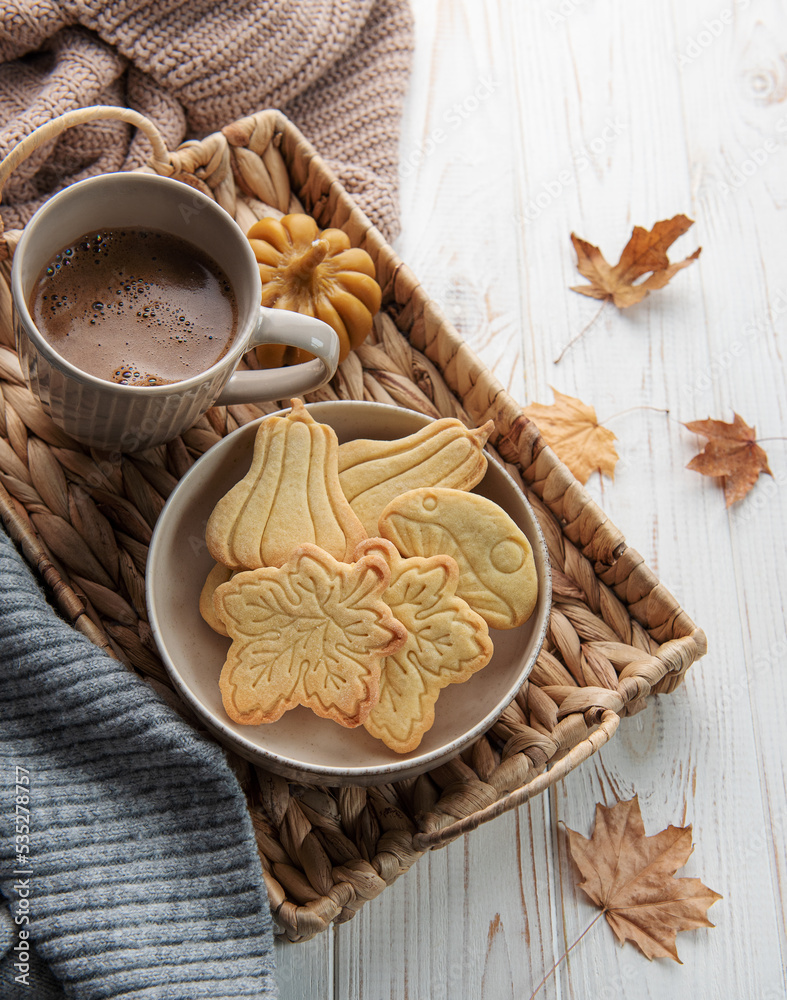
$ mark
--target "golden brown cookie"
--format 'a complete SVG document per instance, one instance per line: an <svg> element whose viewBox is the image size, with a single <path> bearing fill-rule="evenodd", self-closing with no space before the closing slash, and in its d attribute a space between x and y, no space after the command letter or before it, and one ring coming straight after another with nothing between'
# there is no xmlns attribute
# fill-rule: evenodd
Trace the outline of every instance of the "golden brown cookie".
<svg viewBox="0 0 787 1000"><path fill-rule="evenodd" d="M480 428L470 429L457 419L443 418L431 422L414 434L390 441L359 439L344 443L339 448L339 476L342 490L370 536L378 535L378 519L384 507L397 496L411 489L427 486L438 486L470 491L483 478L488 462L483 449L495 426L491 419Z"/></svg>
<svg viewBox="0 0 787 1000"><path fill-rule="evenodd" d="M386 656L382 666L379 697L364 724L367 731L395 751L403 754L415 750L434 722L435 706L441 690L449 684L464 682L488 663L494 651L486 622L455 594L459 579L459 565L449 556L402 558L390 542L377 538L363 541L355 552L357 557L379 552L391 566L391 578L384 597L393 614L407 629L407 639L404 645Z"/></svg>
<svg viewBox="0 0 787 1000"><path fill-rule="evenodd" d="M225 636L227 632L221 620L216 616L213 603L213 595L217 587L221 584L228 582L234 571L220 563L216 563L208 574L200 594L199 603L199 611L203 619L214 631Z"/></svg>
<svg viewBox="0 0 787 1000"><path fill-rule="evenodd" d="M251 467L248 473L218 502L209 519L206 531L208 549L215 560L234 569L251 569L267 566L281 566L296 547L303 543L315 544L340 560L347 560L366 532L343 494L338 477L338 440L332 428L313 420L300 399L293 399L290 412L285 417L271 416L261 421L256 436Z"/></svg>
<svg viewBox="0 0 787 1000"><path fill-rule="evenodd" d="M456 593L493 628L504 629L516 627L527 620L535 608L538 592L538 579L531 546L526 536L505 511L492 501L479 495L451 489L426 488L411 490L390 503L382 513L379 523L380 534L392 542L403 556L449 554L459 564L460 578Z"/></svg>
<svg viewBox="0 0 787 1000"><path fill-rule="evenodd" d="M214 591L214 608L232 640L220 679L223 704L231 720L248 726L272 722L297 705L305 705L317 714L350 728L362 725L377 700L382 659L405 644L406 630L382 600L390 579L390 567L381 556L372 552L351 564L339 562L320 548L307 544L297 547L284 566L263 568L239 573Z"/></svg>

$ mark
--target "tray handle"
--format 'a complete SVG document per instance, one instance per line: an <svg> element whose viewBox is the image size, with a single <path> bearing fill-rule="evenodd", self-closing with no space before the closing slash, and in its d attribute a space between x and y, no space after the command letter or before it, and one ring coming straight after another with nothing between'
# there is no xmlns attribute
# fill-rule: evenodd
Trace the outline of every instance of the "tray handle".
<svg viewBox="0 0 787 1000"><path fill-rule="evenodd" d="M604 710L599 721L599 727L550 768L526 784L466 817L457 820L439 829L425 833L418 833L413 836L413 847L419 851L427 851L441 847L494 818L518 807L531 798L540 794L565 776L609 741L616 731L621 717L611 710Z"/></svg>
<svg viewBox="0 0 787 1000"><path fill-rule="evenodd" d="M117 120L126 122L141 130L151 142L153 154L149 164L156 172L167 173L171 171L170 154L160 132L152 121L132 109L114 106L97 105L86 108L74 109L50 120L37 128L14 147L0 163L0 202L7 181L15 169L37 149L70 127L96 120ZM4 232L0 216L0 260L12 253L18 239L18 230Z"/></svg>

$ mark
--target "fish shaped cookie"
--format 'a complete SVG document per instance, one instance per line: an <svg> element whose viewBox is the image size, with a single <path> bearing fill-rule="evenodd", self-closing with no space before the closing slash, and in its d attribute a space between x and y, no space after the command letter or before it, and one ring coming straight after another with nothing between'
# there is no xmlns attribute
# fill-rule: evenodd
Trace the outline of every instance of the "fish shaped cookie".
<svg viewBox="0 0 787 1000"><path fill-rule="evenodd" d="M448 488L421 488L407 491L387 505L380 516L379 531L382 537L392 542L403 556L450 555L459 565L460 575L456 593L493 628L508 629L522 625L534 611L538 594L538 580L532 549L526 536L507 513L494 502L482 496Z"/></svg>

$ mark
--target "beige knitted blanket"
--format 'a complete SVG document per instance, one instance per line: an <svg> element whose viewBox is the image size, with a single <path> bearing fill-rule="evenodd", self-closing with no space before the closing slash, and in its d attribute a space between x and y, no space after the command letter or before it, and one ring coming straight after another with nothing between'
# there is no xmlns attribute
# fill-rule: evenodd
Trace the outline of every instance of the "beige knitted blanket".
<svg viewBox="0 0 787 1000"><path fill-rule="evenodd" d="M390 239L398 232L397 175L399 125L412 48L412 24L407 0L4 0L0 8L0 157L36 127L68 110L100 103L131 107L155 121L171 150L186 138L201 138L236 119L270 106L281 109L320 151L361 206ZM98 122L74 128L39 150L17 169L3 193L2 216L6 229L23 226L38 206L57 190L90 175L144 165L151 151L146 138L122 122Z"/></svg>

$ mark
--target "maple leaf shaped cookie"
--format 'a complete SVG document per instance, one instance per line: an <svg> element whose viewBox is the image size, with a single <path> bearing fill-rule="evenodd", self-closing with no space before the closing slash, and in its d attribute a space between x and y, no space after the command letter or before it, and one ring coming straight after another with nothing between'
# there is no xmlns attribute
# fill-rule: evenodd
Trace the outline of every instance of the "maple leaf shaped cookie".
<svg viewBox="0 0 787 1000"><path fill-rule="evenodd" d="M315 545L305 544L297 548L282 568L267 567L240 573L214 591L214 608L232 641L219 681L225 710L232 720L246 726L272 722L297 705L304 705L319 715L351 729L363 723L377 699L382 659L404 645L407 632L382 599L390 579L389 565L378 555L369 554L352 564L341 563Z"/></svg>
<svg viewBox="0 0 787 1000"><path fill-rule="evenodd" d="M363 724L368 732L398 753L407 753L417 748L434 721L435 705L441 690L449 684L464 682L489 662L493 649L486 622L455 594L459 581L459 566L450 556L402 558L391 543L381 539L370 539L361 543L356 551L356 557L379 552L391 565L391 579L384 596L394 615L407 628L407 640L401 648L389 654L383 662L379 700Z"/></svg>

